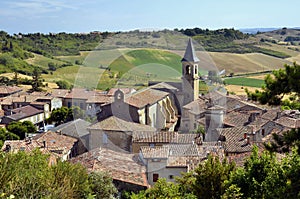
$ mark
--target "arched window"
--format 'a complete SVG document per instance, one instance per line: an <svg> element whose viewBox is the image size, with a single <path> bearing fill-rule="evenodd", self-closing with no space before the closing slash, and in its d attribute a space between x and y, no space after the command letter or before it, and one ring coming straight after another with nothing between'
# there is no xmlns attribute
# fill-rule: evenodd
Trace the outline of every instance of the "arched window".
<svg viewBox="0 0 300 199"><path fill-rule="evenodd" d="M198 68L196 64L195 67L195 74L198 74Z"/></svg>
<svg viewBox="0 0 300 199"><path fill-rule="evenodd" d="M187 65L186 68L186 74L189 74L187 75L191 74L191 69L190 65Z"/></svg>

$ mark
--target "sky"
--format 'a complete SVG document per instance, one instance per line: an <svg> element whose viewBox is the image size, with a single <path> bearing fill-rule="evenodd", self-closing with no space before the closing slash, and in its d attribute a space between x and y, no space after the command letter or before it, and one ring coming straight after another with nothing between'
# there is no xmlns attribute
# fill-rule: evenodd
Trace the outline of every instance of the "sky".
<svg viewBox="0 0 300 199"><path fill-rule="evenodd" d="M238 29L243 28L300 27L299 15L300 1L296 0L208 0L119 0L14 0L0 0L0 30L3 30L11 34L16 33L31 33L40 32L44 33L55 32L76 32L78 33L96 31L123 31L140 29L145 30L159 29L190 28L198 27L211 29L228 28L233 28Z"/></svg>

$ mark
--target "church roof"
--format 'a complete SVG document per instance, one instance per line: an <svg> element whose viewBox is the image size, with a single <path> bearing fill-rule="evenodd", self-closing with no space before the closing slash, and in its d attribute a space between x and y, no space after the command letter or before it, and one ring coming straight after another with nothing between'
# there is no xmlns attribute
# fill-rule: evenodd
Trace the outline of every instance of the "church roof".
<svg viewBox="0 0 300 199"><path fill-rule="evenodd" d="M192 39L190 37L188 43L184 56L181 61L194 62L198 62L200 61L198 57L197 57L192 43Z"/></svg>

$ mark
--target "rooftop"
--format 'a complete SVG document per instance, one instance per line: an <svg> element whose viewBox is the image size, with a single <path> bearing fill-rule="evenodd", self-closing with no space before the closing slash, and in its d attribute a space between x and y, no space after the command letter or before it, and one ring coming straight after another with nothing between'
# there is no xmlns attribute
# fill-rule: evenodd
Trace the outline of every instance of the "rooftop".
<svg viewBox="0 0 300 199"><path fill-rule="evenodd" d="M132 132L137 131L148 131L153 132L157 130L155 128L148 125L141 124L139 123L129 122L113 116L110 117L105 119L89 127L88 129L96 129L110 131L128 131Z"/></svg>
<svg viewBox="0 0 300 199"><path fill-rule="evenodd" d="M108 149L102 148L98 148L83 154L72 159L71 158L71 162L76 163L80 163L87 168L89 172L95 171L99 171L108 172L112 177L115 180L126 182L142 186L148 187L148 184L146 176L146 170L145 166L141 163L136 155L117 152Z"/></svg>

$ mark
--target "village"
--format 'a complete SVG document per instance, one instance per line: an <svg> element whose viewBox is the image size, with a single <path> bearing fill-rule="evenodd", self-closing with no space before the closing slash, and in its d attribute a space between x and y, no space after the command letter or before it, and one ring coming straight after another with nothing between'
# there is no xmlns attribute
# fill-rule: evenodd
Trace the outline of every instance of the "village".
<svg viewBox="0 0 300 199"><path fill-rule="evenodd" d="M31 121L39 132L28 135L22 140L6 140L1 150L8 153L22 151L29 152L37 148L44 153L50 154L49 164L54 164L58 161L68 161L82 164L89 172L98 171L108 172L112 176L114 184L119 191L134 191L143 190L154 185L160 178L164 178L168 181L174 182L176 176L180 176L182 172L190 172L210 155L231 161L235 161L237 165L242 165L246 157L250 155L254 146L263 151L264 144L272 140L272 135L300 127L300 112L296 110L282 110L278 107L263 106L248 100L246 96L240 96L231 94L219 86L205 94L199 93L199 81L201 81L198 65L201 61L196 55L192 40L189 38L182 61L182 77L181 82L149 82L148 87L138 90L131 88L112 88L106 92L81 88L65 89L54 89L50 92L36 92L28 93L18 86L0 86L1 123L2 128L13 122ZM53 110L63 107L69 107L78 106L87 115L97 120L90 122L80 118L55 126L46 122Z"/></svg>

